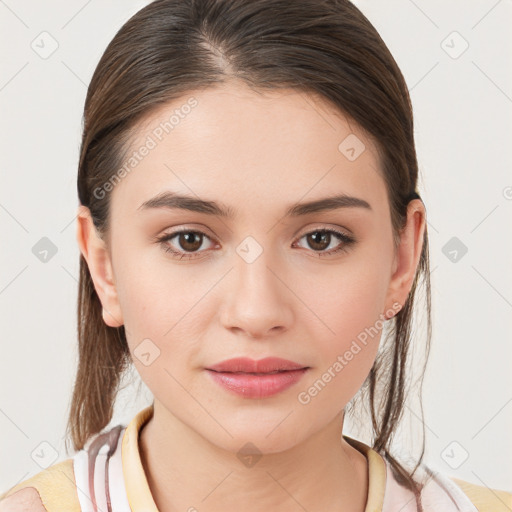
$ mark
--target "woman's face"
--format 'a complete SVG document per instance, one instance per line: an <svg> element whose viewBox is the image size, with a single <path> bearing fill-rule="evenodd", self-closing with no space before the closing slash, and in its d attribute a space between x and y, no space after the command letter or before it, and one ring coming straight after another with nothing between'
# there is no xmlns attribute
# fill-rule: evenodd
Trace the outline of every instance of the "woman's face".
<svg viewBox="0 0 512 512"><path fill-rule="evenodd" d="M229 84L221 88L198 91L160 107L138 127L118 183L112 186L110 247L105 261L105 281L99 271L92 272L105 311L104 320L111 326L125 325L129 347L137 370L155 398L174 417L215 444L234 451L249 440L263 452L279 451L294 445L342 418L342 410L361 386L374 362L384 320L396 313L407 297L419 256L418 228L408 228L408 238L395 254L385 183L379 172L376 149L355 124L318 99L290 90L271 91L262 95L240 85ZM233 357L261 358L280 357L310 368L289 388L266 397L242 396L218 384L206 368ZM342 195L356 197L361 204L334 207L334 201L326 208L308 208L299 206ZM165 193L169 194L167 208L164 200L153 206L148 202ZM188 203L171 199L171 194L189 197ZM354 241L345 239L320 230L335 230ZM174 236L180 229L190 233Z"/></svg>

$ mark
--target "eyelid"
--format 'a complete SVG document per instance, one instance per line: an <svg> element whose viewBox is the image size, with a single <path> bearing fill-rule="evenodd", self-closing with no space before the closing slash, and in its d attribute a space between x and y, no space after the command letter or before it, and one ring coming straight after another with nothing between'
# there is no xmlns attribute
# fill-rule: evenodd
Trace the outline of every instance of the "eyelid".
<svg viewBox="0 0 512 512"><path fill-rule="evenodd" d="M204 225L200 224L198 225L199 227L186 224L180 224L176 226L169 226L161 232L151 237L151 241L156 241L162 238L168 236L173 236L182 232L196 232L201 233L207 236L211 239L216 239L216 236L212 234L211 230Z"/></svg>
<svg viewBox="0 0 512 512"><path fill-rule="evenodd" d="M309 226L303 230L299 230L295 233L294 237L301 237L312 232L321 231L331 231L329 230L337 231L343 234L348 237L352 237L354 236L351 231L344 227L327 223L320 223L316 225Z"/></svg>
<svg viewBox="0 0 512 512"><path fill-rule="evenodd" d="M217 240L216 236L212 234L211 230L202 224L199 224L200 228L198 228L185 224L180 224L175 230L167 232L166 230L161 234L156 235L151 238L154 242L166 236L173 236L182 232L187 232L189 231L202 233L212 240ZM307 234L316 231L331 230L338 231L348 237L352 237L354 236L351 231L344 227L330 224L328 223L319 223L315 225L300 229L293 234L294 239L298 237L300 238ZM174 229L172 226L166 229Z"/></svg>
<svg viewBox="0 0 512 512"><path fill-rule="evenodd" d="M202 231L203 228L199 229L195 229L181 224L179 228L169 233L165 233L154 237L156 242L167 252L174 254L173 259L198 260L211 257L211 250L206 249L194 252L189 252L173 249L169 241L182 233L194 233L199 234L213 242L214 247L217 243L215 238ZM325 232L332 233L340 240L340 244L338 248L327 251L305 251L315 253L319 258L333 256L338 253L349 251L357 241L356 237L351 234L350 230L337 226L333 228L324 224L320 226L310 226L300 235L294 235L293 247L305 236L317 232ZM210 231L206 227L205 231Z"/></svg>

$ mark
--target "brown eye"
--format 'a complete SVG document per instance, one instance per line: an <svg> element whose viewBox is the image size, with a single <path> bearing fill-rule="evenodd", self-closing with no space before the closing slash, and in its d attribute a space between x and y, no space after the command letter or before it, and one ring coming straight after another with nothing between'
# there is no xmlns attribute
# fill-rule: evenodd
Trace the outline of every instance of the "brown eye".
<svg viewBox="0 0 512 512"><path fill-rule="evenodd" d="M183 229L183 230L157 237L157 240L165 252L170 253L177 259L186 259L199 258L203 252L208 254L208 250L200 250L205 240L212 240L209 236L200 231ZM347 251L356 241L353 237L335 229L317 229L304 235L299 239L306 239L308 248L312 249L319 257L330 256L341 251ZM333 249L327 250L332 243L336 238L339 242ZM176 239L174 243L171 242Z"/></svg>
<svg viewBox="0 0 512 512"><path fill-rule="evenodd" d="M319 229L314 231L313 231L306 234L301 237L306 239L309 248L313 249L313 251L318 253L318 256L328 256L339 252L348 250L356 241L353 237L339 231L332 229ZM331 244L334 238L341 242L334 249L326 250Z"/></svg>
<svg viewBox="0 0 512 512"><path fill-rule="evenodd" d="M198 251L202 247L205 239L211 240L206 234L200 231L190 230L183 230L164 235L156 239L158 241L165 252L171 253L179 259L186 259L199 257L200 253L207 251ZM171 242L175 239L177 240L173 243Z"/></svg>
<svg viewBox="0 0 512 512"><path fill-rule="evenodd" d="M186 251L196 251L201 247L202 243L202 234L197 232L189 231L191 232L182 232L177 235L178 245Z"/></svg>
<svg viewBox="0 0 512 512"><path fill-rule="evenodd" d="M318 231L306 235L310 247L316 250L325 250L329 246L331 238L331 234L327 232L323 231Z"/></svg>

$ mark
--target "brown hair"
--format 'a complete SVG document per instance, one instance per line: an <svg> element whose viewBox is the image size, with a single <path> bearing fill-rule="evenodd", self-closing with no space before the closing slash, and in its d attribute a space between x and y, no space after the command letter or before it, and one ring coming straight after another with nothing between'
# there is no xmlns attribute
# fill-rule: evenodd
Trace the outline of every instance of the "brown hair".
<svg viewBox="0 0 512 512"><path fill-rule="evenodd" d="M141 10L123 25L106 49L97 66L87 92L77 183L80 203L89 208L98 233L109 239L109 196L96 193L121 166L131 137L142 119L160 105L195 90L213 87L229 80L238 80L256 90L290 88L323 98L361 126L376 143L388 195L395 247L407 217L407 206L417 185L418 171L413 130L413 114L406 83L394 59L376 30L364 15L347 0L156 0ZM75 450L82 449L90 436L100 431L110 422L121 377L131 363L124 327L114 328L107 326L102 319L102 306L95 290L85 259L81 254L78 305L79 361L67 428ZM379 354L361 390L368 394L374 436L373 447L387 457L398 480L415 492L418 500L421 487L412 478L424 455L425 432L423 424L423 450L412 474L389 453L392 437L401 418L408 391L407 368L410 352L414 299L421 274L426 285L427 335L425 366L430 347L431 325L428 237L425 229L421 258L408 299L392 320L391 340Z"/></svg>

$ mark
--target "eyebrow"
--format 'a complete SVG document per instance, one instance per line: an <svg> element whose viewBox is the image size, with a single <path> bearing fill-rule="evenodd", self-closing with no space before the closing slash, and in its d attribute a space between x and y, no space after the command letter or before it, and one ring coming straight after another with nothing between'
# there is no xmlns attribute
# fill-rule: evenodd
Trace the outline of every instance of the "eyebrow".
<svg viewBox="0 0 512 512"><path fill-rule="evenodd" d="M231 219L235 217L236 211L225 204L213 201L200 199L190 196L182 195L169 191L164 191L141 204L136 210L161 209L178 209ZM303 203L298 203L288 207L285 213L285 217L297 217L320 212L334 210L342 208L362 208L372 211L370 204L366 201L362 199L344 194L340 194Z"/></svg>

